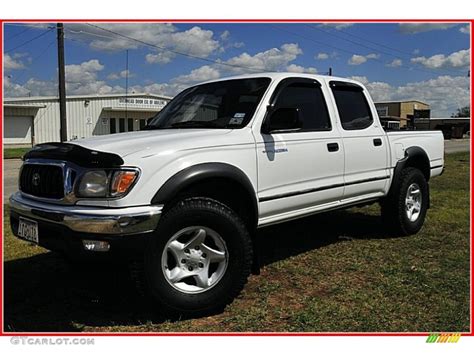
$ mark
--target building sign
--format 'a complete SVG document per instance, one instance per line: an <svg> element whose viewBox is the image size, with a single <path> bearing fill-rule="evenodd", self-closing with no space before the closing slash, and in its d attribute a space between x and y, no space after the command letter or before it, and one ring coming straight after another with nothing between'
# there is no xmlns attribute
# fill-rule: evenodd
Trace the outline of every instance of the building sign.
<svg viewBox="0 0 474 355"><path fill-rule="evenodd" d="M163 99L145 98L118 98L118 106L122 107L137 108L151 109L160 110L166 105L168 101Z"/></svg>

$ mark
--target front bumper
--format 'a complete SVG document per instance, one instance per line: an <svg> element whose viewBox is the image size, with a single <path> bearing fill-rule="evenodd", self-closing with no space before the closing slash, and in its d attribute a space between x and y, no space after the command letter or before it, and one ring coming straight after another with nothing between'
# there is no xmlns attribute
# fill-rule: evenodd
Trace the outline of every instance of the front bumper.
<svg viewBox="0 0 474 355"><path fill-rule="evenodd" d="M58 250L67 252L84 251L83 240L90 240L107 241L110 245L110 250L119 249L141 250L144 246L144 240L151 235L156 228L160 219L163 206L142 206L122 208L103 208L84 206L68 206L48 204L25 198L18 192L10 196L10 217L13 233L18 236L19 217L24 217L37 222L39 231L39 245L51 250Z"/></svg>

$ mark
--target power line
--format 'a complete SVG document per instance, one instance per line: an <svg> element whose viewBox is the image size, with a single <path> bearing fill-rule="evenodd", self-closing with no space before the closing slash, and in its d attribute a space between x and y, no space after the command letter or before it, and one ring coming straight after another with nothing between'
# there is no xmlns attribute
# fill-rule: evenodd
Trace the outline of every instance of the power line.
<svg viewBox="0 0 474 355"><path fill-rule="evenodd" d="M87 23L87 25L115 35L120 37L125 38L131 41L134 41L143 45L159 49L159 50L168 52L183 56L208 62L213 63L219 65L237 68L256 71L266 71L266 68L257 68L241 66L236 64L232 64L220 61L194 55L187 53L185 53L167 48L152 44L136 38L116 32L112 30L101 27L93 24Z"/></svg>
<svg viewBox="0 0 474 355"><path fill-rule="evenodd" d="M125 83L125 118L128 119L128 97L129 71L129 52L127 48L126 53L126 67L125 76L126 74Z"/></svg>
<svg viewBox="0 0 474 355"><path fill-rule="evenodd" d="M315 43L320 45L333 48L339 51L344 52L350 54L354 54L353 51L350 51L334 45L319 41L311 37L306 36L301 34L290 31L280 27L275 26L271 26L276 29L293 35L304 39ZM412 70L426 73L433 74L433 71L421 69L422 68L408 67L407 67L403 65L399 67L406 70ZM387 64L383 61L377 58L370 58L373 60L382 64L386 65ZM439 74L443 74L448 75L451 73L445 72L439 72ZM461 74L457 72L456 74Z"/></svg>
<svg viewBox="0 0 474 355"><path fill-rule="evenodd" d="M345 34L358 39L371 43L375 45L380 46L385 48L399 53L402 54L410 56L413 54L411 53L409 53L390 46L388 46L384 44L370 40L361 36L356 35L344 30L341 29L337 31L339 31Z"/></svg>
<svg viewBox="0 0 474 355"><path fill-rule="evenodd" d="M20 36L26 32L32 29L32 27L28 27L24 29L18 33L15 34L8 38L5 38L6 41L9 41Z"/></svg>
<svg viewBox="0 0 474 355"><path fill-rule="evenodd" d="M9 53L30 43L42 37L48 33L49 33L54 29L49 29L36 36L25 42L19 45L4 52L5 54L8 53Z"/></svg>
<svg viewBox="0 0 474 355"><path fill-rule="evenodd" d="M406 55L402 56L395 56L392 54L370 46L348 39L338 35L335 33L330 32L309 24L306 24L307 27L311 28L330 35L336 38L338 38L348 42L365 48L368 49L379 52L399 60L400 57L411 60L411 55L407 56ZM449 72L454 74L454 73L458 74L462 71L460 70L446 70L446 74L447 73Z"/></svg>
<svg viewBox="0 0 474 355"><path fill-rule="evenodd" d="M304 24L308 27L312 29L317 30L324 33L332 36L349 42L356 45L364 47L364 48L380 52L387 55L392 56L393 56L393 54L386 52L382 51L379 49L373 47L367 46L361 43L347 39L341 36L336 35L336 34L322 29L315 26L308 24Z"/></svg>
<svg viewBox="0 0 474 355"><path fill-rule="evenodd" d="M31 63L33 63L38 59L44 55L48 50L56 41L56 39L53 39L39 54L33 57L31 57ZM26 74L28 70L24 70L21 75L16 78L16 82L20 83Z"/></svg>

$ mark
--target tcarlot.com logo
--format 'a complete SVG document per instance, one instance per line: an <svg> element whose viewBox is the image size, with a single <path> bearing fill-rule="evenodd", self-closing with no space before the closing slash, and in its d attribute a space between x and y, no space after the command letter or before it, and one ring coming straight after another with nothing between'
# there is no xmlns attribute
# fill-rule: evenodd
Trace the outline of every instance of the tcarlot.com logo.
<svg viewBox="0 0 474 355"><path fill-rule="evenodd" d="M457 343L461 337L461 333L433 333L428 336L426 343Z"/></svg>

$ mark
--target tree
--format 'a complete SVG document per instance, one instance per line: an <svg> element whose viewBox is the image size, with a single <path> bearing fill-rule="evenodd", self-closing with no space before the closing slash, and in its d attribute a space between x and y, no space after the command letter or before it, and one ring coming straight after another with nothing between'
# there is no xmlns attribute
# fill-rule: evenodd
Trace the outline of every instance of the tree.
<svg viewBox="0 0 474 355"><path fill-rule="evenodd" d="M467 106L457 109L457 112L452 114L451 117L456 118L466 117L470 117L470 106Z"/></svg>

